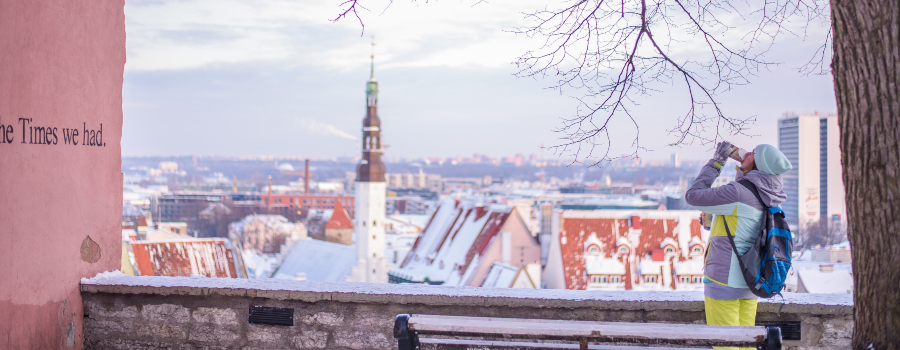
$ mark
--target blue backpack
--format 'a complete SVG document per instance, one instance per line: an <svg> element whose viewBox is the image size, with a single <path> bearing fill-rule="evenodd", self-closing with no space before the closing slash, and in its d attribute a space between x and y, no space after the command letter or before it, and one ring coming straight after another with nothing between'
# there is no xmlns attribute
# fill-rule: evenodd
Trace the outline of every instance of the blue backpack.
<svg viewBox="0 0 900 350"><path fill-rule="evenodd" d="M734 252L738 259L744 278L752 293L762 298L770 298L781 293L785 285L785 281L791 267L791 256L793 248L792 235L785 219L785 215L780 207L767 207L762 200L755 185L746 180L737 182L752 192L760 202L764 209L760 230L753 246L742 255L738 253L733 237L727 225L724 225Z"/></svg>

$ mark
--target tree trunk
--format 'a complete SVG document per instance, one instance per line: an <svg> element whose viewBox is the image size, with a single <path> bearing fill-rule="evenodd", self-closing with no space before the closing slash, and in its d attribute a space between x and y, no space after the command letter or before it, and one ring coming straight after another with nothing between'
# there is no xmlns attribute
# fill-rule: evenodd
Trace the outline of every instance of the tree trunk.
<svg viewBox="0 0 900 350"><path fill-rule="evenodd" d="M896 349L900 343L900 0L831 0L834 52L832 66L840 126L840 142L853 266L854 292L854 314L853 349Z"/></svg>

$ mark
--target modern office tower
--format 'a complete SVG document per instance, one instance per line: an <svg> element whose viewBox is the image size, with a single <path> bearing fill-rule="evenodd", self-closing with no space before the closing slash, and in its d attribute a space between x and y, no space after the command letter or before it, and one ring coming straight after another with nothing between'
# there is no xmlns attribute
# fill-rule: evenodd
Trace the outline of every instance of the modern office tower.
<svg viewBox="0 0 900 350"><path fill-rule="evenodd" d="M802 223L814 222L824 219L841 222L846 221L839 143L839 133L836 115L820 116L816 113L804 115L787 114L778 121L779 148L790 161L793 167L784 177L785 189L788 199L782 206L789 224L796 229Z"/></svg>
<svg viewBox="0 0 900 350"><path fill-rule="evenodd" d="M681 158L679 153L673 153L671 156L671 162L670 164L672 167L679 168L681 167Z"/></svg>
<svg viewBox="0 0 900 350"><path fill-rule="evenodd" d="M356 232L355 239L358 260L358 264L354 271L353 279L358 282L366 282L387 283L388 262L384 255L385 249L385 229L386 197L385 166L381 158L383 152L380 134L380 120L377 114L377 102L378 84L374 77L374 56L373 54L370 80L366 83L366 100L367 110L362 129L363 133L362 158L357 167L355 210L356 220L355 228Z"/></svg>

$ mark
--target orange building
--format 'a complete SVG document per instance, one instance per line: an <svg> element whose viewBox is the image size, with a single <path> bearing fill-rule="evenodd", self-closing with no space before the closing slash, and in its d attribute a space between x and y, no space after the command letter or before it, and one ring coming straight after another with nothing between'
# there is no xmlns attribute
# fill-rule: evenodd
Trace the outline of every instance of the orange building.
<svg viewBox="0 0 900 350"><path fill-rule="evenodd" d="M330 210L335 209L336 202L340 202L341 206L347 209L350 216L354 217L355 200L353 196L343 196L312 194L262 194L261 199L263 205L270 206L288 206L300 208L304 208L308 210Z"/></svg>

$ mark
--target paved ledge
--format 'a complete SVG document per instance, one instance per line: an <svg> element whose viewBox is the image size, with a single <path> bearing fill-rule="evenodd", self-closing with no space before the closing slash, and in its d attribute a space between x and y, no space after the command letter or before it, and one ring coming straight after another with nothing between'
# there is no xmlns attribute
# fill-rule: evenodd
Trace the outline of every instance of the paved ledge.
<svg viewBox="0 0 900 350"><path fill-rule="evenodd" d="M520 307L570 309L598 308L610 310L660 311L665 310L703 312L703 296L701 292L660 292L543 290L457 287L402 284L334 283L265 279L258 280L248 279L127 276L99 276L94 278L82 280L81 291L85 293L136 294L158 295L246 297L308 302L328 301L352 303L399 304L424 304L438 306ZM815 314L820 315L852 315L852 294L826 294L784 293L784 306L780 297L760 300L759 313Z"/></svg>

